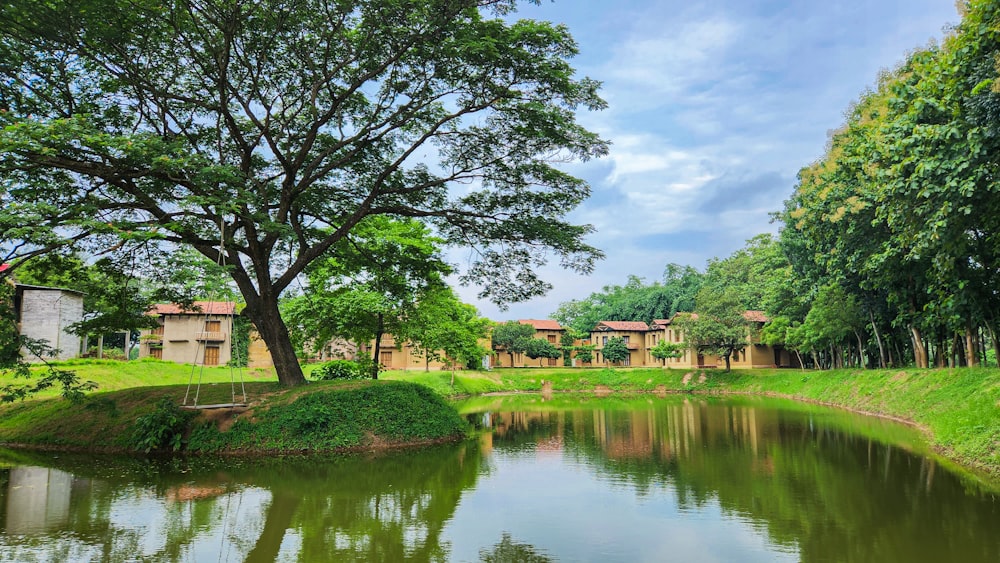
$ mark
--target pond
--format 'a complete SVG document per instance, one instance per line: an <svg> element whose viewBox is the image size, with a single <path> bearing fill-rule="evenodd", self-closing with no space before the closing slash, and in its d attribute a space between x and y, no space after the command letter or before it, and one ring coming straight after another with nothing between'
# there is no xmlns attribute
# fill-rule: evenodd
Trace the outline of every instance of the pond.
<svg viewBox="0 0 1000 563"><path fill-rule="evenodd" d="M457 405L477 428L477 437L463 443L379 456L291 457L256 459L141 459L0 451L0 561L881 561L1000 561L1000 496L993 487L955 473L927 454L921 437L909 427L843 412L768 400L679 397L623 399L618 398L517 396L479 398Z"/></svg>

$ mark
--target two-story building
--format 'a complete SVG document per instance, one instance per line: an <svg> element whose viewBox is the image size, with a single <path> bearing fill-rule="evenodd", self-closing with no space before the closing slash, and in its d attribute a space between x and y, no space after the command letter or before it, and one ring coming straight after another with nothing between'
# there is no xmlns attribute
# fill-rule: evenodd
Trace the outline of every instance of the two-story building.
<svg viewBox="0 0 1000 563"><path fill-rule="evenodd" d="M731 368L736 369L782 367L798 367L795 357L781 346L773 346L761 343L759 336L760 330L768 320L763 311L749 310L742 315L751 323L745 347L730 358ZM647 353L649 365L662 365L673 368L711 368L725 366L725 359L718 356L697 351L685 346L682 351L682 357L670 358L663 363L654 359ZM654 321L648 342L655 343L662 340L678 344L685 344L683 330L678 321L687 317L697 318L697 314L680 312L669 319L658 319Z"/></svg>
<svg viewBox="0 0 1000 563"><path fill-rule="evenodd" d="M590 342L595 347L594 360L597 365L606 362L602 352L609 339L616 337L623 338L629 354L620 365L627 366L640 366L645 365L646 349L646 336L651 328L645 322L637 321L599 321L591 331Z"/></svg>
<svg viewBox="0 0 1000 563"><path fill-rule="evenodd" d="M566 329L560 325L557 321L549 319L518 319L519 324L532 326L535 330L534 338L545 340L558 348L561 348L561 338ZM510 353L502 352L494 355L492 359L494 367L539 367L539 360L533 360L523 353L514 353L513 365L510 364L511 360ZM543 364L547 363L548 367L562 365L561 358L542 359Z"/></svg>
<svg viewBox="0 0 1000 563"><path fill-rule="evenodd" d="M158 327L141 331L139 358L150 357L180 363L190 363L204 365L223 365L229 362L232 357L232 333L235 314L235 302L198 301L193 303L191 309L184 309L175 304L156 304L149 313L158 319Z"/></svg>

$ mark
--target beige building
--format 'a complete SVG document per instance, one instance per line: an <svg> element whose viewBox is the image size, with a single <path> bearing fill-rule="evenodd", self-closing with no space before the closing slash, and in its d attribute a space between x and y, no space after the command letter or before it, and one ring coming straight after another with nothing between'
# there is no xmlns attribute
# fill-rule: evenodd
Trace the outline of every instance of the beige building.
<svg viewBox="0 0 1000 563"><path fill-rule="evenodd" d="M646 335L651 329L645 322L635 321L601 321L592 329L590 338L591 344L595 346L594 359L594 364L600 364L605 362L602 351L609 339L616 337L622 338L630 353L620 365L625 366L633 366L656 365L646 363Z"/></svg>
<svg viewBox="0 0 1000 563"><path fill-rule="evenodd" d="M759 337L760 328L769 320L762 311L749 310L744 313L744 317L754 325L747 335L747 343L743 350L734 353L730 360L731 369L787 367L799 367L796 358L781 346L772 346L761 343ZM664 365L671 368L713 368L725 366L725 359L716 355L700 353L685 346L682 357L666 359L665 363L652 357L647 351L647 365ZM684 340L683 330L678 326L678 319L688 316L698 317L692 313L677 313L670 319L658 319L653 321L652 330L647 337L647 344L650 348L662 339L669 342L683 344Z"/></svg>
<svg viewBox="0 0 1000 563"><path fill-rule="evenodd" d="M229 362L232 357L232 339L233 321L235 314L235 302L194 302L191 310L185 310L174 304L156 304L149 314L156 316L160 325L154 329L148 329L141 332L139 358L150 357L178 363L190 363L204 365L223 365Z"/></svg>
<svg viewBox="0 0 1000 563"><path fill-rule="evenodd" d="M513 365L511 365L511 354L501 350L492 356L492 367L531 367L562 366L561 358L548 359L550 358L532 359L522 353L513 353ZM532 326L535 330L534 338L543 339L561 349L561 338L566 329L560 325L557 321L549 319L518 319L519 324Z"/></svg>
<svg viewBox="0 0 1000 563"><path fill-rule="evenodd" d="M438 353L436 358L429 358L412 343L398 338L392 335L383 335L379 347L379 363L387 370L398 370L411 371L464 369L465 365L455 364L443 357L443 353ZM374 340L358 349L357 354L366 355L370 358L374 353ZM489 339L483 339L479 343L484 349L489 350Z"/></svg>

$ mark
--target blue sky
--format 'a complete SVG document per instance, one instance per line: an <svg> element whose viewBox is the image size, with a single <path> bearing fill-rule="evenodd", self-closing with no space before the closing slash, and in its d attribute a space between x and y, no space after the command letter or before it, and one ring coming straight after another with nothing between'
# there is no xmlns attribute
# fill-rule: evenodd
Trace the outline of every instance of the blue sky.
<svg viewBox="0 0 1000 563"><path fill-rule="evenodd" d="M609 157L564 167L590 183L593 196L569 216L574 222L593 224L598 230L588 241L608 254L589 277L551 268L543 272L554 288L547 296L511 306L506 312L475 298L476 287L457 288L464 301L475 304L483 315L496 320L548 317L562 301L583 298L609 284L624 284L631 273L650 282L661 278L665 264L677 263L703 270L709 258L728 256L756 234L778 230L769 217L793 191L797 170L822 156L829 131L841 126L850 103L876 82L879 70L896 66L909 51L940 39L959 18L953 0L712 0L693 2L670 0L566 0L538 5L523 4L517 16L566 24L579 44L580 54L573 61L578 73L603 82L602 95L611 107L601 112L580 114L579 121L613 143Z"/></svg>

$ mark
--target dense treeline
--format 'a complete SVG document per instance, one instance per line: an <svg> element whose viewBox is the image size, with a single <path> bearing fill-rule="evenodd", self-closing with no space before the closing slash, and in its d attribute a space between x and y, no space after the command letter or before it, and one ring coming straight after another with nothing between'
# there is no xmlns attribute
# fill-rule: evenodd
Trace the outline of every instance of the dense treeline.
<svg viewBox="0 0 1000 563"><path fill-rule="evenodd" d="M851 309L851 324L860 349L875 343L877 364L898 364L910 356L918 367L933 365L976 365L997 342L998 276L1000 204L996 174L1000 151L1000 82L996 82L1000 39L1000 1L973 0L965 5L963 20L942 43L912 53L896 70L882 74L875 89L864 94L849 112L845 126L834 135L824 157L800 171L798 186L782 212L781 244L803 285L817 291L816 299L834 292L841 306Z"/></svg>
<svg viewBox="0 0 1000 563"><path fill-rule="evenodd" d="M874 88L863 94L847 113L845 125L833 134L824 156L800 171L794 192L776 217L782 225L778 238L761 234L727 259L710 261L704 274L671 264L663 281L648 286L633 277L626 286L612 286L583 300L564 303L552 317L579 330L588 330L599 320L649 320L696 308L698 298L729 291L738 295L742 308L765 311L770 319L761 336L766 342L782 345L798 353L805 363L822 367L915 365L919 367L977 365L996 355L1000 326L1000 227L1000 202L997 169L1000 159L1000 0L973 0L960 6L964 17L942 42L913 52L894 70L883 72Z"/></svg>

